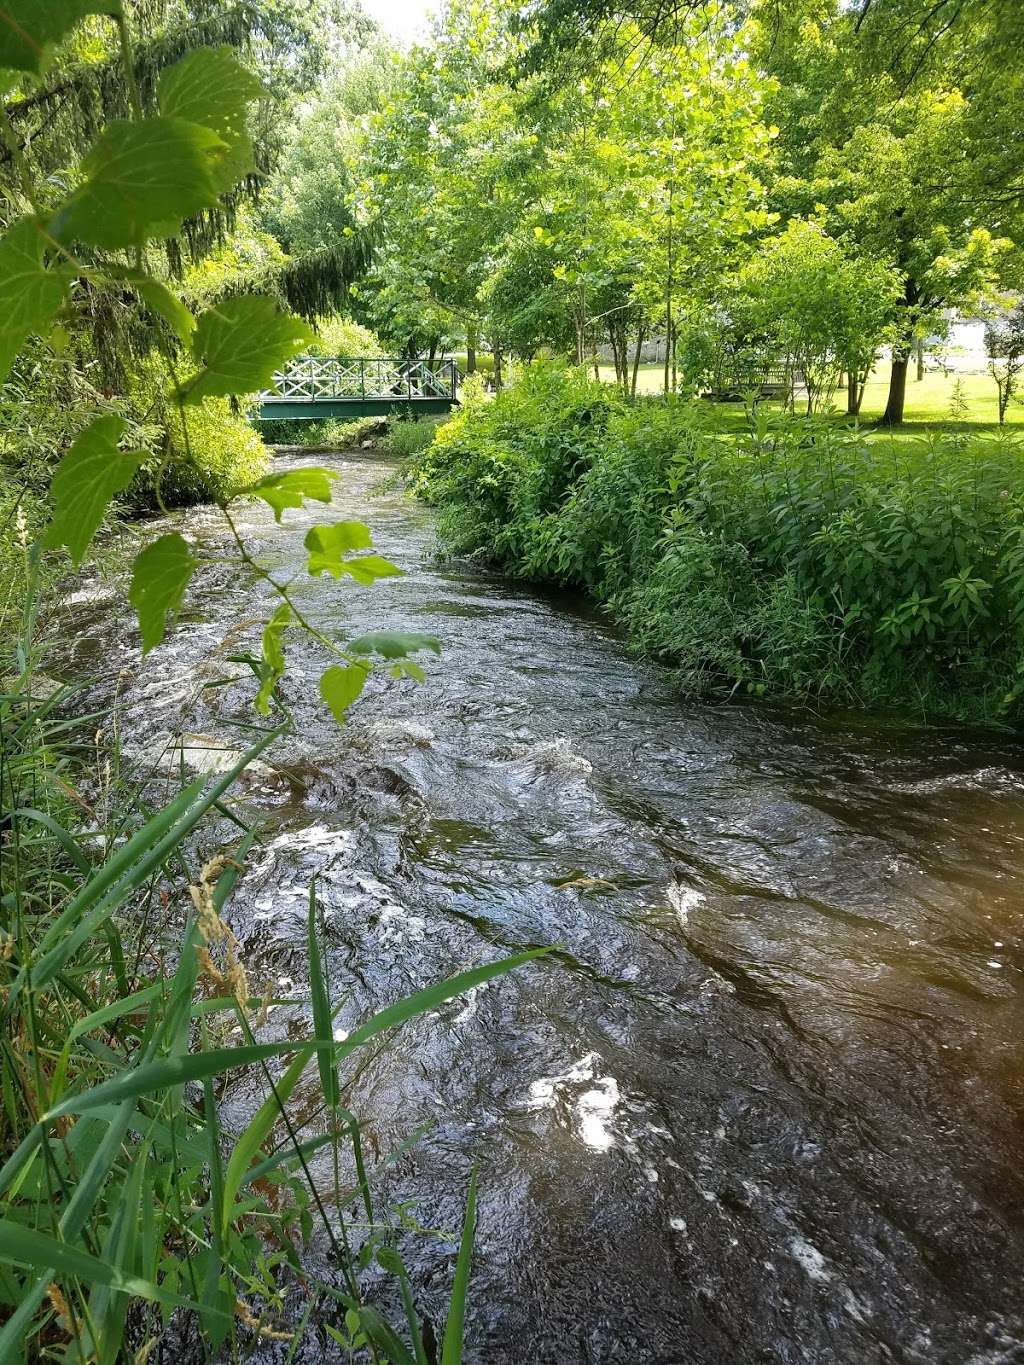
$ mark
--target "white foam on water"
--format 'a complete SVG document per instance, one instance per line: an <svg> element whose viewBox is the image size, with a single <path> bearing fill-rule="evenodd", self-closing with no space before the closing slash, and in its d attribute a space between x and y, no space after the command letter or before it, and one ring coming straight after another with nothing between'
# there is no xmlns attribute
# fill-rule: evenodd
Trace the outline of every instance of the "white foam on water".
<svg viewBox="0 0 1024 1365"><path fill-rule="evenodd" d="M388 904L381 909L378 922L380 941L385 944L422 943L426 933L426 921L421 917L409 914L404 908L393 904Z"/></svg>
<svg viewBox="0 0 1024 1365"><path fill-rule="evenodd" d="M789 1244L789 1249L794 1258L801 1266L811 1280L826 1283L832 1280L832 1274L827 1268L827 1263L825 1258L819 1250L803 1238L793 1237Z"/></svg>
<svg viewBox="0 0 1024 1365"><path fill-rule="evenodd" d="M563 1073L535 1079L530 1085L526 1102L527 1107L533 1109L554 1109L560 1091L572 1086L593 1082L576 1100L575 1107L579 1136L586 1145L595 1151L606 1151L615 1145L615 1137L611 1129L611 1119L621 1099L618 1083L614 1077L596 1075L601 1058L595 1051L581 1057Z"/></svg>
<svg viewBox="0 0 1024 1365"><path fill-rule="evenodd" d="M674 882L669 885L667 893L667 899L670 906L675 912L681 926L685 928L691 911L703 904L706 898L702 893L693 888L681 886Z"/></svg>
<svg viewBox="0 0 1024 1365"><path fill-rule="evenodd" d="M593 1079L599 1059L598 1053L591 1052L572 1065L566 1072L550 1077L541 1077L532 1082L529 1089L527 1103L529 1108L546 1108L554 1106L557 1088L568 1083L578 1083Z"/></svg>
<svg viewBox="0 0 1024 1365"><path fill-rule="evenodd" d="M313 825L304 829L295 831L287 831L279 835L267 845L267 851L290 850L302 851L316 849L330 848L342 851L351 849L355 842L353 832L347 829L330 828L325 826Z"/></svg>
<svg viewBox="0 0 1024 1365"><path fill-rule="evenodd" d="M585 1092L577 1103L580 1135L585 1144L595 1150L607 1151L614 1145L615 1139L610 1130L610 1120L620 1099L618 1084L613 1077L597 1078L595 1087ZM653 1178L658 1179L656 1171Z"/></svg>

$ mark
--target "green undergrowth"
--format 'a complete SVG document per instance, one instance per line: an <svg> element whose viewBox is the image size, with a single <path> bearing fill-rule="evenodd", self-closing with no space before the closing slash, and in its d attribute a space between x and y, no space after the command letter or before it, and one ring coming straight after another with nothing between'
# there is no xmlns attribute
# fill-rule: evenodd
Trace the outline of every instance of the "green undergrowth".
<svg viewBox="0 0 1024 1365"><path fill-rule="evenodd" d="M259 435L266 446L283 445L305 446L316 449L331 448L344 449L360 445L362 441L371 437L379 428L380 418L370 417L349 421L333 418L306 420L283 420L261 421L258 426Z"/></svg>
<svg viewBox="0 0 1024 1365"><path fill-rule="evenodd" d="M6 586L20 577L20 545L34 539L50 516L50 482L64 452L90 421L103 414L123 416L131 444L148 456L111 508L108 520L123 513L156 511L161 498L167 506L218 500L262 477L268 467L268 454L243 410L235 410L227 398L216 398L189 414L187 437L181 415L162 393L163 378L155 361L142 362L124 394L109 394L102 390L86 348L55 357L41 343L30 348L0 388L0 573ZM4 612L0 597L0 633Z"/></svg>
<svg viewBox="0 0 1024 1365"><path fill-rule="evenodd" d="M902 443L873 442L854 429L754 410L739 434L709 430L705 404L653 398L628 404L612 389L576 373L540 365L491 403L470 403L446 425L412 467L413 490L440 508L440 537L451 553L477 556L515 576L578 588L609 609L638 651L671 665L682 689L704 695L763 694L828 704L894 708L920 717L1018 722L1024 657L1024 443L1007 435L978 436L955 432Z"/></svg>
<svg viewBox="0 0 1024 1365"><path fill-rule="evenodd" d="M318 449L333 448L342 450L360 446L367 440L372 440L375 447L386 454L406 459L416 455L430 444L443 419L427 417L391 418L370 417L346 422L336 418L307 420L279 420L260 422L259 437L266 446L291 445ZM386 431L382 433L382 422L386 423Z"/></svg>
<svg viewBox="0 0 1024 1365"><path fill-rule="evenodd" d="M382 448L387 454L403 459L410 459L421 453L430 445L443 422L443 418L419 417L408 419L398 419L390 422L387 433L382 442Z"/></svg>
<svg viewBox="0 0 1024 1365"><path fill-rule="evenodd" d="M0 1360L8 1364L49 1360L103 1365L153 1359L241 1361L263 1346L292 1359L308 1333L346 1360L384 1365L425 1365L430 1334L401 1254L411 1239L440 1239L438 1259L451 1262L450 1235L422 1228L408 1205L393 1206L382 1194L381 1177L421 1134L412 1123L402 1148L371 1154L345 1101L347 1082L365 1045L391 1047L399 1026L536 955L479 964L360 1020L347 1035L334 1026L345 988L325 967L315 883L310 886L307 946L310 975L305 995L277 1002L228 928L229 897L261 838L231 801L234 782L278 732L266 729L230 772L159 791L152 774L135 776L123 769L110 710L85 715L70 692L37 673L31 593L19 644L0 661L0 1199ZM459 1365L475 1215L475 1173L464 1171L468 1199L442 1347L445 1365ZM223 1093L244 1074L248 1116L231 1128L219 1119ZM329 1280L309 1268L302 1250L315 1231L331 1250ZM300 1027L283 1035L267 1016L284 1003ZM233 835L212 857L209 843L228 816Z"/></svg>

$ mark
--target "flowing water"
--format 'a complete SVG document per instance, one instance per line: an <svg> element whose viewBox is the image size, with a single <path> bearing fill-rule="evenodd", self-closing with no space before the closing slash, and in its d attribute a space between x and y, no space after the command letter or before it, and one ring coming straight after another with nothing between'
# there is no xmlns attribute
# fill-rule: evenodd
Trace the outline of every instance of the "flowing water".
<svg viewBox="0 0 1024 1365"><path fill-rule="evenodd" d="M512 949L549 944L551 956L411 1024L352 1072L346 1102L362 1118L373 1155L390 1153L423 1123L431 1127L387 1174L386 1190L431 1228L458 1229L471 1162L479 1162L481 1189L466 1361L502 1365L932 1362L979 1365L1024 1361L1022 1113L1024 750L1008 740L678 700L664 675L631 659L614 633L579 605L434 559L431 515L399 493L370 496L386 468L367 459L331 457L343 475L341 513L370 521L380 549L410 572L371 588L298 580L303 607L328 630L408 629L436 634L445 648L427 683L375 681L340 732L315 702L315 678L326 660L296 637L286 690L298 727L243 784L243 802L266 818L267 834L232 899L230 915L255 983L304 997L307 890L315 873L324 910L327 965L344 1028L413 989ZM202 683L240 671L224 657L255 644L269 597L260 583L215 566L203 572L176 636L141 664L126 620L113 605L80 605L71 653L75 669L118 682L125 747L152 756L177 731L190 763L223 762L217 745L243 745L251 685L200 691ZM243 513L244 535L278 572L302 572L304 528L330 512L288 513L283 527L256 505ZM407 1238L419 1307L439 1325L452 1279L453 1242ZM172 519L208 553L223 535L215 515L199 509ZM257 1099L245 1082L226 1089L224 1122L242 1121ZM275 1013L269 1033L309 1028L301 1004ZM342 1359L313 1335L307 1361ZM310 1264L330 1275L325 1250L314 1237Z"/></svg>

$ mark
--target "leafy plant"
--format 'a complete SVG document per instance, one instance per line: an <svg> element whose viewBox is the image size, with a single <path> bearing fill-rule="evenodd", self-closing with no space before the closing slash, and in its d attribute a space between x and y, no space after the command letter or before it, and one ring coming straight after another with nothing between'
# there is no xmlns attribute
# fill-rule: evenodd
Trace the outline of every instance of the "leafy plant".
<svg viewBox="0 0 1024 1365"><path fill-rule="evenodd" d="M64 325L85 290L115 286L134 293L162 327L162 399L173 435L156 450L148 432L94 392L92 420L71 429L49 491L51 514L33 546L20 497L11 510L26 591L20 641L7 659L0 701L0 1051L3 1055L0 1119L0 1300L8 1311L0 1331L0 1360L47 1357L109 1365L131 1353L145 1360L176 1313L195 1315L209 1356L264 1339L298 1341L316 1304L340 1305L352 1343L379 1365L421 1362L423 1337L390 1213L378 1206L356 1119L341 1107L340 1068L360 1047L450 998L526 962L534 953L471 968L390 1006L338 1041L310 895L311 1033L300 1041L256 1041L271 996L256 998L223 911L257 833L225 804L236 776L282 732L268 726L228 773L193 782L153 814L142 789L106 794L103 817L76 786L75 735L85 719L59 712L65 689L43 698L34 673L35 610L43 560L52 551L83 563L112 504L144 468L159 502L225 405L262 384L311 334L269 296L230 297L194 313L152 264L151 244L173 238L190 215L215 209L254 167L248 107L263 94L260 82L227 48L196 49L161 73L156 114L143 116L127 15L118 0L7 0L0 4L0 67L39 74L51 48L90 16L109 16L116 26L132 117L111 120L70 174L37 183L4 107L0 132L20 180L19 214L0 243L0 380L39 337L59 351ZM383 632L347 642L330 638L305 618L289 590L245 546L231 509L237 498L262 499L278 518L309 501L330 504L336 478L331 470L305 469L263 473L254 460L253 478L216 489L232 560L258 575L278 598L254 666L257 712L285 717L274 688L284 669L286 632L305 632L332 654L320 691L339 723L376 666L422 680L412 654L439 649L432 637ZM149 538L132 564L130 598L138 615L144 653L160 645L203 559L177 531ZM314 527L307 536L310 570L367 584L400 571L374 552L368 527L344 520ZM248 1066L262 1070L267 1096L239 1134L221 1129L214 1082ZM364 1299L359 1278L377 1252L400 1285L406 1320L400 1334ZM323 1087L327 1132L303 1141L287 1105L315 1055ZM192 869L190 840L215 807L245 831L237 846ZM322 1283L302 1267L301 1248L317 1216L332 1247L344 1286ZM334 1209L330 1216L307 1163L310 1153L329 1143L334 1155ZM469 1253L464 1238L445 1359L458 1360ZM192 907L176 943L154 928L154 910L184 895ZM279 1327L287 1284L301 1283L310 1306L296 1328ZM347 1208L358 1199L368 1226L357 1250L349 1240ZM89 841L81 837L80 808L94 821ZM352 1164L357 1187L343 1188L340 1172Z"/></svg>
<svg viewBox="0 0 1024 1365"><path fill-rule="evenodd" d="M745 434L718 435L706 404L656 400L630 404L579 374L534 365L515 388L449 422L413 465L412 487L440 507L443 542L453 552L477 555L516 575L582 588L624 623L636 647L671 664L682 687L702 693L765 695L907 707L930 714L1017 720L1017 668L1024 651L1024 505L1020 499L1024 453L1018 441L953 434L899 446L870 441L859 431L753 410Z"/></svg>
<svg viewBox="0 0 1024 1365"><path fill-rule="evenodd" d="M167 442L152 477L158 501L167 471L190 460L188 412L212 400L252 392L269 383L274 371L315 338L306 325L265 296L228 297L194 317L181 297L150 270L146 244L176 234L187 216L213 206L252 169L252 145L247 126L249 106L263 94L261 85L228 48L194 50L163 72L158 85L158 114L143 118L137 90L133 96L134 119L111 121L84 158L74 189L51 207L46 204L3 111L0 128L19 173L27 210L0 241L0 288L6 307L0 319L0 380L31 333L44 333L70 301L77 282L127 285L167 325L166 385L182 440ZM75 565L82 562L110 504L148 460L148 451L122 449L127 422L105 414L81 432L58 466L52 485L54 513L44 541L49 547L66 546ZM133 567L132 601L147 613L143 628L146 648L158 645L201 560L178 552L172 581L168 545L159 553L141 551ZM290 624L311 633L359 677L366 678L367 665L350 659L342 644L312 629L294 605L287 588L257 563L243 542L228 508L235 497L259 497L273 504L288 476L283 474L219 494L237 560L255 570L280 597ZM21 69L38 70L46 45L73 28L87 10L72 0L51 0L29 14L10 15L8 23L36 56L15 55ZM365 584L397 570L375 555L338 560L338 570ZM88 10L116 15L124 51L124 76L131 91L135 85L127 20L116 3ZM268 675L279 676L282 654L262 660L261 697ZM363 527L361 548L370 549L369 532ZM333 704L332 713L341 721L345 708ZM359 694L350 686L348 705Z"/></svg>

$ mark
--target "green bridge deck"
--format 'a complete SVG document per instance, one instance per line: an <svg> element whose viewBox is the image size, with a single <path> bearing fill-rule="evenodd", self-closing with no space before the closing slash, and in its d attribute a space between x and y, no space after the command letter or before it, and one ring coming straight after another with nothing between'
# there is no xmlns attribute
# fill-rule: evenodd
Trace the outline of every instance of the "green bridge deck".
<svg viewBox="0 0 1024 1365"><path fill-rule="evenodd" d="M332 417L353 418L362 416L440 414L449 412L458 400L458 371L454 359L430 367L426 362L390 358L332 357L299 356L273 376L273 388L258 394L256 420L315 420Z"/></svg>

